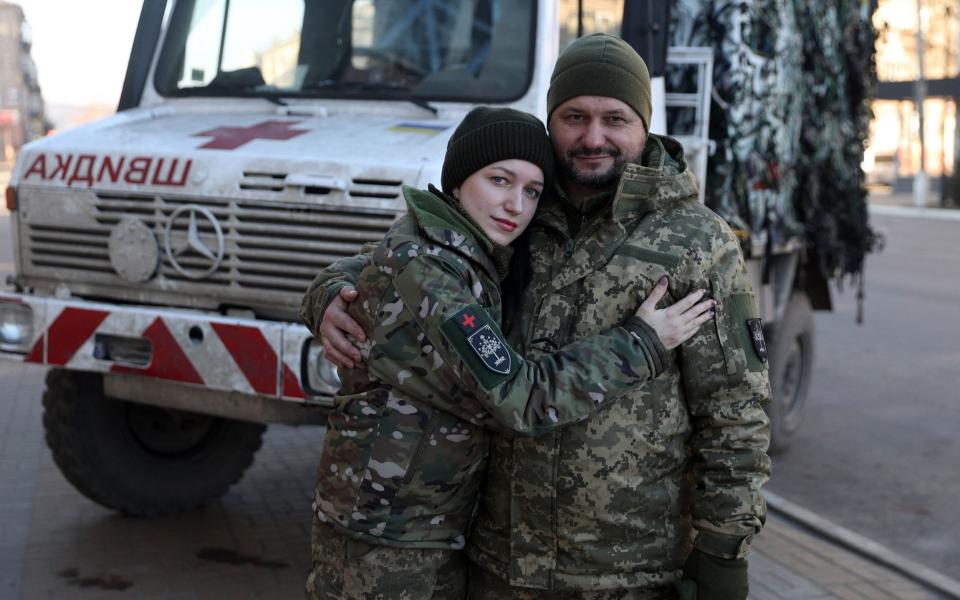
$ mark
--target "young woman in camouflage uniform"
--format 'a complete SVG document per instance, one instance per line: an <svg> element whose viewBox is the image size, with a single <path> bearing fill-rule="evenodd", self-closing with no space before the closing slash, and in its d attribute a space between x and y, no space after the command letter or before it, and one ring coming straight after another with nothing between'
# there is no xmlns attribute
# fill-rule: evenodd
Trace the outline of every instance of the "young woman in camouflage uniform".
<svg viewBox="0 0 960 600"><path fill-rule="evenodd" d="M695 292L665 310L655 309L667 286L662 281L627 323L563 348L535 362L518 357L501 335L501 283L510 260L510 245L530 223L544 187L551 184L553 152L542 123L531 115L508 109L477 108L470 112L450 139L442 173L443 190L403 188L409 211L388 233L357 280L360 301L351 304L351 314L365 331L361 363L341 371L342 386L332 413L318 472L313 539L313 568L306 586L313 598L463 598L466 594L466 566L460 551L478 499L487 456L488 427L510 435L536 435L585 418L627 390L642 385L670 366L671 350L692 335L712 314L713 301L698 302L703 292ZM306 295L301 314L313 331L327 299Z"/></svg>

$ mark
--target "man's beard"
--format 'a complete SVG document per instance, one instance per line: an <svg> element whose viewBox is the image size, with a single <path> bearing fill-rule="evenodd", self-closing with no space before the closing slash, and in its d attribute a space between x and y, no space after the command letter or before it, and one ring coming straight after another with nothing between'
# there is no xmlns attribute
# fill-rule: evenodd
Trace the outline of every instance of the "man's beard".
<svg viewBox="0 0 960 600"><path fill-rule="evenodd" d="M604 146L600 148L588 149L578 145L566 153L560 166L563 173L567 178L582 186L595 189L605 189L616 185L624 171L627 164L637 157L624 158L620 150L612 146ZM602 172L577 170L574 164L574 159L578 157L595 156L598 155L607 155L613 158L614 162L609 168Z"/></svg>

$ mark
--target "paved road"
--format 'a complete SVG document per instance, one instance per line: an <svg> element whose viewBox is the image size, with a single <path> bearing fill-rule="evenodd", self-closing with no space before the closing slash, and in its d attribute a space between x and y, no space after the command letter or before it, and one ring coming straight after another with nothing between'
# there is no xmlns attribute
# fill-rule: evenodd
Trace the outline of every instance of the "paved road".
<svg viewBox="0 0 960 600"><path fill-rule="evenodd" d="M920 563L955 577L960 573L960 530L956 500L960 495L960 315L960 221L889 217L874 217L873 225L888 237L885 251L868 259L865 325L854 324L855 305L853 289L835 295L836 312L817 315L817 349L814 376L803 428L791 450L775 459L771 490L846 527L871 538Z"/></svg>
<svg viewBox="0 0 960 600"><path fill-rule="evenodd" d="M222 498L197 511L174 518L148 520L122 517L89 501L70 486L56 468L43 439L41 398L45 368L0 361L0 596L3 600L55 598L176 599L239 598L300 598L310 559L309 539L310 507L317 453L323 437L323 428L271 426L251 470Z"/></svg>
<svg viewBox="0 0 960 600"><path fill-rule="evenodd" d="M40 399L44 368L0 361L0 598L155 599L258 598L299 598L309 563L310 500L318 449L322 442L323 428L271 426L254 463L243 479L222 498L193 513L167 519L126 519L87 500L74 490L55 467L43 441ZM750 556L751 600L935 600L945 597L827 542L772 514Z"/></svg>

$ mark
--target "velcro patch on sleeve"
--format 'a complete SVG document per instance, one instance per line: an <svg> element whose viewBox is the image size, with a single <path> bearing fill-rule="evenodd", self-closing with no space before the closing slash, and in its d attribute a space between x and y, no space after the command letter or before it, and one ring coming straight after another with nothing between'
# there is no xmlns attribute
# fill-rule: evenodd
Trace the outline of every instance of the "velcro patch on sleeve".
<svg viewBox="0 0 960 600"><path fill-rule="evenodd" d="M731 315L735 336L743 350L746 359L747 369L754 372L759 372L763 370L768 359L767 346L764 337L763 325L759 316L755 300L752 294L748 292L739 292L730 295L728 300L731 308Z"/></svg>
<svg viewBox="0 0 960 600"><path fill-rule="evenodd" d="M520 365L521 359L506 343L498 325L483 308L477 305L469 305L456 313L441 324L441 330L448 341L471 372L485 390L493 389L507 379Z"/></svg>
<svg viewBox="0 0 960 600"><path fill-rule="evenodd" d="M754 349L758 358L763 362L767 362L767 348L764 336L763 328L761 319L757 318L747 320L746 323L749 330Z"/></svg>

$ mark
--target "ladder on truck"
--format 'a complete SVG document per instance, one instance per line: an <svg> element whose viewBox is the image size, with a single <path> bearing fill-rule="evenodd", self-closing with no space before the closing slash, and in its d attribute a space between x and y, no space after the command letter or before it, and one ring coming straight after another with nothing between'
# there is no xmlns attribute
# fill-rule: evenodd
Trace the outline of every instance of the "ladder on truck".
<svg viewBox="0 0 960 600"><path fill-rule="evenodd" d="M700 202L704 201L708 158L715 152L716 145L709 137L710 110L712 91L713 49L708 47L673 46L668 48L667 55L668 70L679 69L690 69L694 75L695 91L670 91L670 76L666 81L665 106L668 116L672 110L693 111L693 120L687 120L688 127L683 131L668 131L668 135L675 138L683 145L688 166L692 168L697 179Z"/></svg>

